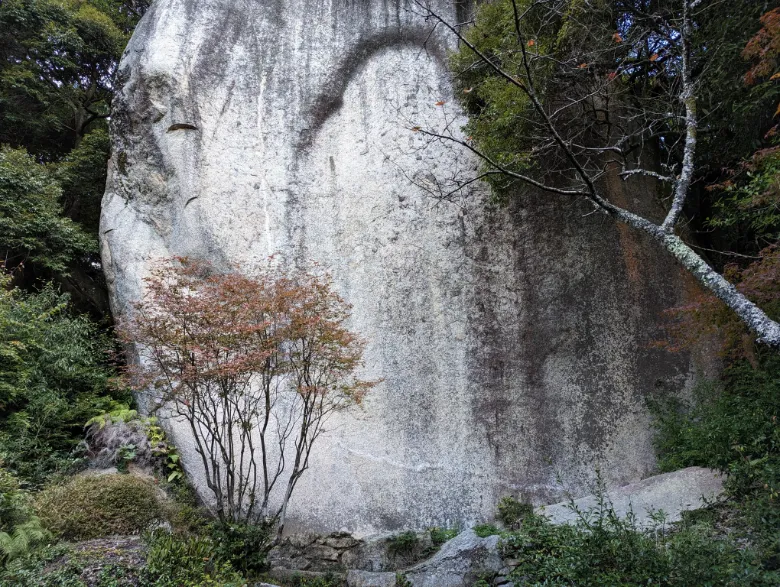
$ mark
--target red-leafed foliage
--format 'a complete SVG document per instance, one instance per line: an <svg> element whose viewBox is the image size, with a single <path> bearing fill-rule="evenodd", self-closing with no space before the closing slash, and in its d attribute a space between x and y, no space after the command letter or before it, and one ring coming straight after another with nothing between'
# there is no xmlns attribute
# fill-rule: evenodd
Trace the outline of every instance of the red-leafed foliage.
<svg viewBox="0 0 780 587"><path fill-rule="evenodd" d="M659 346L672 351L694 348L702 339L719 340L721 356L730 359L744 358L756 366L755 343L755 336L749 332L740 319L722 302L713 295L701 290L689 304L666 311L668 340L660 342ZM774 320L780 315L780 247L773 245L761 251L761 259L741 270L736 264L725 267L724 275L745 295L758 305Z"/></svg>
<svg viewBox="0 0 780 587"><path fill-rule="evenodd" d="M766 78L774 76L778 71L778 59L780 55L780 7L765 13L760 19L763 26L759 31L747 44L742 54L745 59L754 60L756 64L745 74L745 84L753 85Z"/></svg>
<svg viewBox="0 0 780 587"><path fill-rule="evenodd" d="M137 359L127 371L132 387L149 397L161 412L186 423L190 430L206 483L214 497L214 511L222 522L259 521L283 528L287 505L295 485L308 466L312 446L324 430L323 425L330 414L360 402L373 383L360 380L353 375L360 366L364 343L345 327L350 308L333 290L328 276L302 272L285 272L270 266L249 276L236 270L217 272L209 264L178 257L161 263L145 281L147 292L119 328L122 339L136 349Z"/></svg>

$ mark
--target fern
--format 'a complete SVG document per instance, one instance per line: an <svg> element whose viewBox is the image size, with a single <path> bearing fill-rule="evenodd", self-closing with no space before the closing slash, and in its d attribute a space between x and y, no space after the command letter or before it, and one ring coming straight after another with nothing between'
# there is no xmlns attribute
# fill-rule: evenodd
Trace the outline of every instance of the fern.
<svg viewBox="0 0 780 587"><path fill-rule="evenodd" d="M107 424L111 423L128 422L137 418L139 413L136 410L130 409L125 405L121 404L119 408L110 412L104 413L89 419L85 424L85 429L95 425L99 429L103 429Z"/></svg>
<svg viewBox="0 0 780 587"><path fill-rule="evenodd" d="M27 554L36 547L41 545L51 538L51 534L42 526L39 518L33 516L23 523L19 524L12 532L0 532L0 561L6 563Z"/></svg>

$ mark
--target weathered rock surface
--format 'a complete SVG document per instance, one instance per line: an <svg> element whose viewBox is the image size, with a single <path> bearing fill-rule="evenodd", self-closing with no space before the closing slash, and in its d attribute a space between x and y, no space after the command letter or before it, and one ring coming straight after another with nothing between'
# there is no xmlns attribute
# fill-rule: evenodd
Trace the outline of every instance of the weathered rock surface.
<svg viewBox="0 0 780 587"><path fill-rule="evenodd" d="M480 577L496 575L504 566L498 552L498 536L483 538L478 537L473 530L466 530L448 542L430 559L403 571L402 574L413 587L471 587ZM396 585L396 573L386 572L376 573L352 570L347 575L347 587L392 587Z"/></svg>
<svg viewBox="0 0 780 587"><path fill-rule="evenodd" d="M430 532L419 532L414 543L405 545L403 549L393 549L392 545L393 533L357 539L346 533L334 533L324 536L311 533L300 533L287 536L280 544L270 551L268 558L269 565L273 568L282 568L294 571L299 570L318 572L341 571L349 569L379 572L405 568L430 556L436 549L432 542Z"/></svg>
<svg viewBox="0 0 780 587"><path fill-rule="evenodd" d="M460 126L446 67L446 51L455 46L440 27L433 35L406 0L256 0L156 0L138 27L121 64L112 124L113 153L101 224L102 253L114 312L120 316L142 294L143 278L157 259L178 254L253 267L274 252L286 263L317 261L331 270L340 293L354 305L352 327L368 340L366 377L383 379L361 410L334 418L292 500L289 526L325 532L344 530L363 535L405 528L464 525L492 517L498 498L510 494L545 504L560 498L565 489L581 495L598 462L608 483L626 483L644 477L654 465L646 395L679 389L691 373L689 359L653 349L659 310L681 302L686 283L676 265L642 237L575 203L531 195L505 209L487 206L486 190L478 185L454 202L439 202L414 185L476 168L476 161L439 143L429 145L410 126ZM608 186L612 198L644 212L656 205L654 185L634 180ZM186 465L198 481L198 470L185 429L172 425ZM454 1L434 0L435 8L452 20L463 20Z"/></svg>
<svg viewBox="0 0 780 587"><path fill-rule="evenodd" d="M498 552L499 536L479 537L471 530L466 530L442 546L441 550L430 559L405 571L404 575L414 587L463 587L472 586L482 575L493 576L504 566Z"/></svg>
<svg viewBox="0 0 780 587"><path fill-rule="evenodd" d="M719 497L724 491L723 485L725 478L715 470L698 467L691 467L669 473L656 476L607 491L605 495L607 505L611 506L619 517L624 518L631 513L635 516L637 524L646 526L653 523L650 514L663 511L667 523L680 521L683 512L702 508ZM597 496L591 495L573 501L574 509L571 502L567 502L536 508L537 512L547 515L554 524L573 523L578 519L578 511L585 513L598 509L599 501Z"/></svg>

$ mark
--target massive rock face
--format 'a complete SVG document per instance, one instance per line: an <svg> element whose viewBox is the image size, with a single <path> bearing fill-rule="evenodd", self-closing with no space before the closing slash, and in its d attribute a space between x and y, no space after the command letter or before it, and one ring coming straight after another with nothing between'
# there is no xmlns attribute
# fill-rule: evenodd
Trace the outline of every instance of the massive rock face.
<svg viewBox="0 0 780 587"><path fill-rule="evenodd" d="M485 188L477 186L455 202L440 202L415 185L476 168L474 160L441 144L428 145L410 126L458 124L445 59L453 41L415 15L406 0L157 0L136 31L120 67L120 85L112 118L114 151L103 207L101 246L116 315L140 295L150 264L162 257L185 255L251 267L275 252L287 263L319 262L331 270L340 293L354 306L352 327L368 340L366 377L384 379L361 409L334 418L290 504L292 522L311 530L346 530L362 534L399 528L453 525L491 518L497 499L509 493L538 503L554 501L565 488L583 494L598 465L608 482L628 482L649 474L654 464L646 396L682 387L691 370L687 358L652 349L660 310L679 302L686 286L679 269L644 238L577 204L531 193L504 209L491 205ZM653 208L653 185L613 183L612 197L645 210ZM185 431L171 425L196 480L198 474ZM454 1L435 0L436 8L452 20L459 19Z"/></svg>

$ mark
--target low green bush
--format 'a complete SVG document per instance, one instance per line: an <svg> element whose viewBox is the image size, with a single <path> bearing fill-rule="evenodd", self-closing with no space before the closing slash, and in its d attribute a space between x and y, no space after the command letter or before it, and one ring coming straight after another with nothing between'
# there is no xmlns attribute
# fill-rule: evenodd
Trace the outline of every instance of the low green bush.
<svg viewBox="0 0 780 587"><path fill-rule="evenodd" d="M50 534L42 527L40 519L34 515L28 494L22 490L16 477L4 469L0 467L0 568L9 562L27 554L50 538Z"/></svg>
<svg viewBox="0 0 780 587"><path fill-rule="evenodd" d="M473 529L476 535L481 538L485 538L494 535L500 534L500 530L495 525L489 524L481 524L479 525L475 525Z"/></svg>
<svg viewBox="0 0 780 587"><path fill-rule="evenodd" d="M767 565L780 566L780 356L768 352L753 366L745 360L732 364L719 382L702 384L697 388L692 403L669 400L653 404L658 430L656 442L661 470L668 471L694 465L716 468L728 474L727 489L731 504L725 514L732 535L758 548Z"/></svg>
<svg viewBox="0 0 780 587"><path fill-rule="evenodd" d="M498 508L498 519L508 528L512 528L522 521L526 517L533 514L533 505L521 502L510 496L506 496L499 501Z"/></svg>
<svg viewBox="0 0 780 587"><path fill-rule="evenodd" d="M84 540L117 534L138 534L154 522L165 518L165 511L157 487L149 481L131 475L109 474L108 475L76 477L64 484L51 487L40 493L35 504L38 514L46 527L56 535L66 540Z"/></svg>
<svg viewBox="0 0 780 587"><path fill-rule="evenodd" d="M229 524L213 523L210 528L209 534L214 543L214 553L219 559L229 562L231 566L246 576L254 576L268 569L267 554L270 548L273 528L269 526L233 523Z"/></svg>
<svg viewBox="0 0 780 587"><path fill-rule="evenodd" d="M594 511L585 512L574 525L553 525L545 517L532 514L525 518L519 530L502 534L501 547L503 556L516 560L518 565L508 577L524 585L631 586L649 585L668 586L732 585L780 585L780 574L763 568L756 551L718 535L711 524L702 522L686 524L670 531L660 523L651 527L639 527L634 518L620 519L609 504L603 504Z"/></svg>
<svg viewBox="0 0 780 587"><path fill-rule="evenodd" d="M387 539L387 545L388 553L392 556L409 556L418 547L420 540L416 533L411 531L406 531L392 536Z"/></svg>
<svg viewBox="0 0 780 587"><path fill-rule="evenodd" d="M430 536L433 547L437 548L439 547L448 541L456 537L459 533L458 529L450 528L433 527L429 529Z"/></svg>
<svg viewBox="0 0 780 587"><path fill-rule="evenodd" d="M148 534L146 538L148 543L147 564L143 571L141 584L150 587L181 587L210 586L237 587L245 585L243 577L233 569L229 563L218 556L215 542L210 537L193 535L180 535L158 530Z"/></svg>

